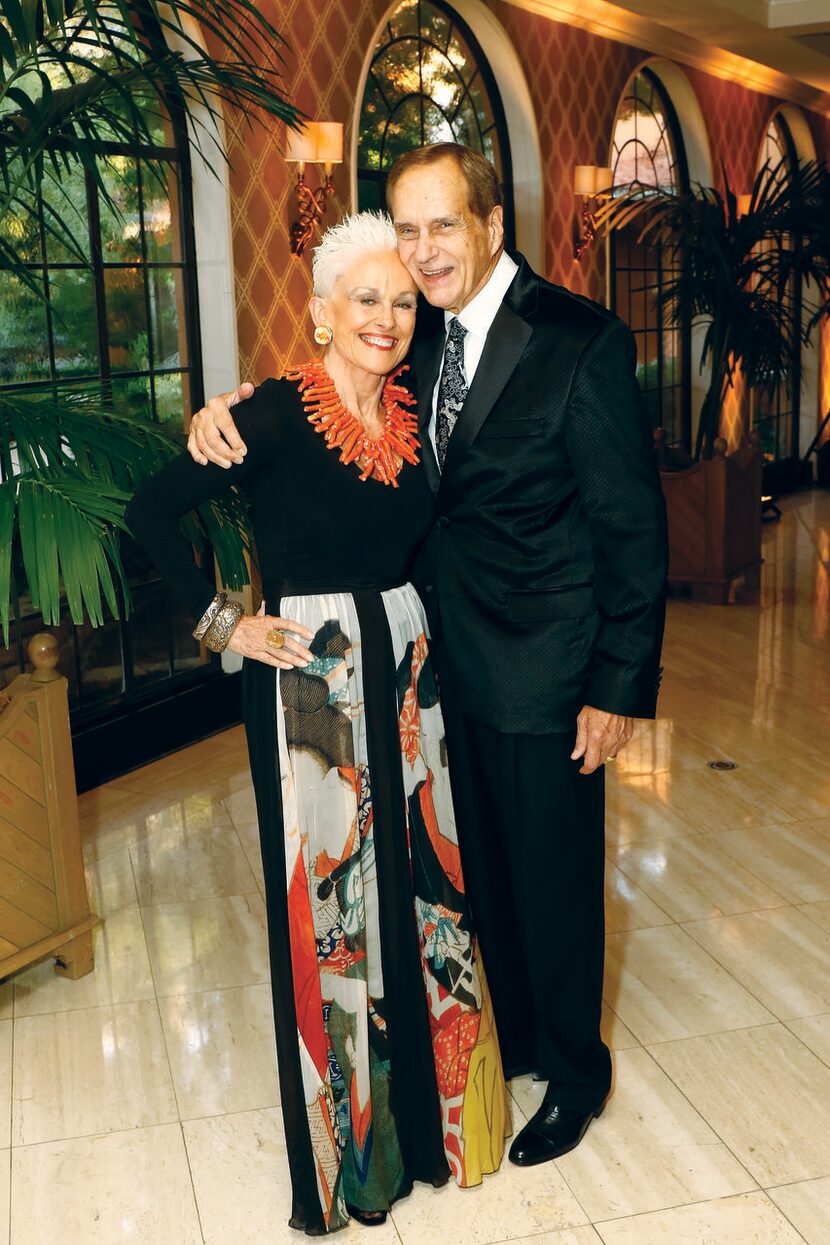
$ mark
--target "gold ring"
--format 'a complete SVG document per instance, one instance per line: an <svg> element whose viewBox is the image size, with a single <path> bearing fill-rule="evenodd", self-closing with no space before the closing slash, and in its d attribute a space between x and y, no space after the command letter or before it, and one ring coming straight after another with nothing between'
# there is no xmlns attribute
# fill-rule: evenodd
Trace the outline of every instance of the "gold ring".
<svg viewBox="0 0 830 1245"><path fill-rule="evenodd" d="M615 761L617 758L617 754L612 754L614 755L610 755L606 758L606 762L609 761Z"/></svg>
<svg viewBox="0 0 830 1245"><path fill-rule="evenodd" d="M285 643L287 632L279 628L273 628L266 634L266 643L274 652L279 651L285 647Z"/></svg>

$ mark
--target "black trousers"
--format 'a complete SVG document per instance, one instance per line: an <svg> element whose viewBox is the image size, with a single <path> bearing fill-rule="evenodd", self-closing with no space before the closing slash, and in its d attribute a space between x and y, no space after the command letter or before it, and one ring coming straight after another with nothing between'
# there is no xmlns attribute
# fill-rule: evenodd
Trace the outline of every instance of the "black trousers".
<svg viewBox="0 0 830 1245"><path fill-rule="evenodd" d="M611 1085L611 1058L600 1034L604 949L604 768L591 775L578 774L580 762L570 761L575 733L538 736L502 734L452 708L457 700L449 690L442 700L447 726L448 756L466 887L492 996L506 1077L536 1071L548 1079L560 1106L588 1111L602 1103Z"/></svg>

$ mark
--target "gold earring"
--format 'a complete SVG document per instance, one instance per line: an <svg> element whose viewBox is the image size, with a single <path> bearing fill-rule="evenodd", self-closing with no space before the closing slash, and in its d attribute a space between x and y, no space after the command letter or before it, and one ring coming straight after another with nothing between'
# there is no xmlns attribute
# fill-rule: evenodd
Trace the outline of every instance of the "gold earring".
<svg viewBox="0 0 830 1245"><path fill-rule="evenodd" d="M333 340L333 334L329 325L320 325L315 328L314 335L314 339L317 344L323 346L327 345Z"/></svg>

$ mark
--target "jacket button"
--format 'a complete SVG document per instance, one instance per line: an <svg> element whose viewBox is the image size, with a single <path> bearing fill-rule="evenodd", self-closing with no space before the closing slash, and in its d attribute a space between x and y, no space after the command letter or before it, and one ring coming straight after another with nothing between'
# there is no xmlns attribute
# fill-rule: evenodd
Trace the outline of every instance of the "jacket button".
<svg viewBox="0 0 830 1245"><path fill-rule="evenodd" d="M434 584L428 584L424 586L424 592L427 594L432 594L434 591Z"/></svg>

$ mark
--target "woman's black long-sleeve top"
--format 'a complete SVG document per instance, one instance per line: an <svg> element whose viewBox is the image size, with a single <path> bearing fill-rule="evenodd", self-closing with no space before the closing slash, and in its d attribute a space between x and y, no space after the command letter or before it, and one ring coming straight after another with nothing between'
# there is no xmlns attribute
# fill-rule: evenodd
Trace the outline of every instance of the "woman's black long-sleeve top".
<svg viewBox="0 0 830 1245"><path fill-rule="evenodd" d="M281 594L393 586L409 579L415 552L431 526L434 501L420 466L403 465L396 488L372 479L361 481L357 466L344 464L309 423L295 382L270 379L259 387L252 398L234 407L234 418L248 451L242 464L228 468L198 465L185 452L140 486L127 509L127 522L175 594L197 621L203 614L216 592L213 576L196 565L191 544L178 526L181 515L240 484L248 497L268 613L277 613Z"/></svg>

